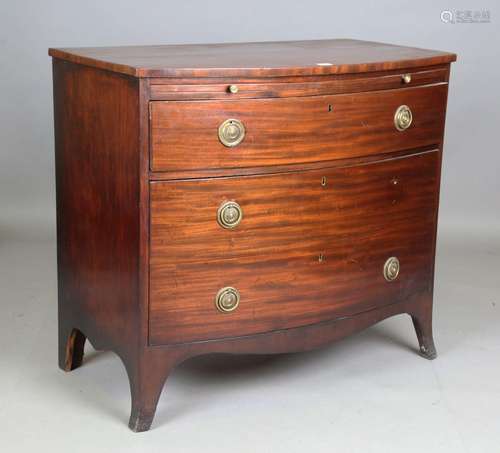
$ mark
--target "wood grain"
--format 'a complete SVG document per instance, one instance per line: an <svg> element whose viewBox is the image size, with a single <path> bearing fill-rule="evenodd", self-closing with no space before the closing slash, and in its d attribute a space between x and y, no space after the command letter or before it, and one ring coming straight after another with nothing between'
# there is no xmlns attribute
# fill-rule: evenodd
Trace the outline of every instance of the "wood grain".
<svg viewBox="0 0 500 453"><path fill-rule="evenodd" d="M140 46L49 49L49 54L53 57L138 77L238 77L291 76L354 73L388 70L445 64L456 60L456 55L451 53L373 42L344 39L321 40L247 43L201 44L151 46Z"/></svg>
<svg viewBox="0 0 500 453"><path fill-rule="evenodd" d="M329 168L349 166L371 162L403 156L410 154L428 151L436 148L436 144L422 147L409 150L405 149L385 153L385 152L373 155L338 159L315 162L253 167L205 169L170 171L166 172L158 171L149 171L149 181L183 180L184 179L201 179L217 177L231 177L261 175L279 173L286 173L304 170L325 169Z"/></svg>
<svg viewBox="0 0 500 453"><path fill-rule="evenodd" d="M439 143L444 121L447 90L447 83L432 86L364 93L300 98L177 102L159 101L151 103L151 170L156 171L167 171L224 168L239 168L315 162L343 158L350 158L419 147ZM226 147L219 141L218 127L224 120L234 118L243 122L247 132L243 142L233 148ZM409 105L413 113L413 124L402 133L394 127L394 113L401 104Z"/></svg>
<svg viewBox="0 0 500 453"><path fill-rule="evenodd" d="M55 60L53 66L57 205L57 227L60 367L64 369L73 368L66 345L68 338L82 338L71 331L76 328L84 335L91 338L95 347L116 350L125 358L133 356L136 343L134 339L139 323L138 312L139 192L139 180L137 151L139 138L137 79Z"/></svg>
<svg viewBox="0 0 500 453"><path fill-rule="evenodd" d="M295 77L286 79L282 78L272 78L256 80L243 80L237 83L238 93L231 93L228 88L237 81L233 79L222 80L218 78L190 79L183 79L173 82L169 79L153 79L150 84L151 90L151 100L162 100L237 99L311 96L330 94L350 93L388 89L406 88L423 85L447 82L448 69L443 67L438 69L401 71L392 73L385 72L381 73L354 74L327 76L322 76L314 78ZM402 79L403 74L410 74L411 80L410 84L405 84Z"/></svg>
<svg viewBox="0 0 500 453"><path fill-rule="evenodd" d="M404 299L412 293L426 289L430 286L434 231L439 153L435 151L409 157L345 168L255 177L229 178L198 181L156 182L151 185L150 315L150 340L153 345L237 336L309 324L338 316L345 316ZM233 230L222 229L216 221L217 207L226 200L238 201L244 212L243 222ZM240 292L242 300L237 310L229 314L218 313L214 303L215 294L223 286L236 286ZM391 256L398 256L402 266L401 276L396 282L386 283L382 273L384 261ZM326 256L324 263L318 261L320 252ZM326 188L321 185L323 175L327 178Z"/></svg>

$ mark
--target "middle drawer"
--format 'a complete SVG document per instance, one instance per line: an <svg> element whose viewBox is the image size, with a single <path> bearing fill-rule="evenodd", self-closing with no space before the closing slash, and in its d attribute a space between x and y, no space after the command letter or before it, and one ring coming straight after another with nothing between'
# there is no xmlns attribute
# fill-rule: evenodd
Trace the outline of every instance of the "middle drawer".
<svg viewBox="0 0 500 453"><path fill-rule="evenodd" d="M156 171L179 171L258 167L316 162L371 155L436 144L440 142L444 124L447 84L442 83L428 86L364 93L271 99L251 99L196 101L155 101L150 103L151 115L151 170Z"/></svg>

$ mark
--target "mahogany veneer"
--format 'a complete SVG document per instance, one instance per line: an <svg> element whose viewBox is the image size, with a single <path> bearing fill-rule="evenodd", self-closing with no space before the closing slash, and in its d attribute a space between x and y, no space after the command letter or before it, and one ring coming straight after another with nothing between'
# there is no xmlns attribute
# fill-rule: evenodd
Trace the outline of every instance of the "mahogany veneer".
<svg viewBox="0 0 500 453"><path fill-rule="evenodd" d="M151 103L151 168L155 171L251 167L323 161L395 151L407 148L413 149L434 144L440 140L444 122L447 88L446 82L426 87L324 96L208 101L164 101ZM237 118L244 123L246 130L245 138L234 153L223 147L214 131L227 118ZM403 103L411 104L415 125L403 135L394 126L393 119L396 108ZM187 131L197 131L187 137Z"/></svg>
<svg viewBox="0 0 500 453"><path fill-rule="evenodd" d="M84 342L88 338L97 349L113 350L122 360L129 376L132 398L131 429L142 432L150 427L164 382L174 366L189 357L209 353L278 353L313 349L365 328L389 316L407 312L412 317L422 355L432 360L436 355L432 334L432 294L441 162L449 70L455 54L353 40L72 49L49 49L53 58L56 155L59 306L59 365L68 372L82 364Z"/></svg>

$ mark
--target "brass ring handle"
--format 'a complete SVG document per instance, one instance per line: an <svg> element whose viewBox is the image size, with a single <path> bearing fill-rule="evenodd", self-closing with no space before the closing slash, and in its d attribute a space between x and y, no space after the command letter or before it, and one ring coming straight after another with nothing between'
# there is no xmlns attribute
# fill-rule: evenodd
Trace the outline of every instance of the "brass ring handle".
<svg viewBox="0 0 500 453"><path fill-rule="evenodd" d="M233 201L229 201L222 204L219 208L217 214L217 220L220 226L227 229L231 229L236 227L241 222L243 215L242 209L239 204Z"/></svg>
<svg viewBox="0 0 500 453"><path fill-rule="evenodd" d="M385 262L383 271L384 277L388 282L393 281L398 277L400 269L400 263L397 257L390 257Z"/></svg>
<svg viewBox="0 0 500 453"><path fill-rule="evenodd" d="M243 124L240 120L236 119L227 119L220 125L218 129L218 133L219 139L224 146L230 147L234 147L241 143L245 136L245 128Z"/></svg>
<svg viewBox="0 0 500 453"><path fill-rule="evenodd" d="M410 109L407 105L400 105L396 111L394 117L394 125L398 131L403 131L410 127L412 123L413 118L412 113Z"/></svg>
<svg viewBox="0 0 500 453"><path fill-rule="evenodd" d="M215 304L218 310L224 313L227 313L233 311L238 307L240 300L240 296L239 292L236 288L232 287L224 287L219 290L215 298Z"/></svg>

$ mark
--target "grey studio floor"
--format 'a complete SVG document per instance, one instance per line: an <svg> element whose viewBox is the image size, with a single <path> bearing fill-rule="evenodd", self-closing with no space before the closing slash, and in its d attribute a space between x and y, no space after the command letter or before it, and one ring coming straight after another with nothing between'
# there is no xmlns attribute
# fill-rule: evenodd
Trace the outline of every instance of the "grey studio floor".
<svg viewBox="0 0 500 453"><path fill-rule="evenodd" d="M0 229L0 279L2 303L0 322L1 371L0 376L0 452L48 451L53 452L268 452L496 452L500 450L500 237L480 231L473 233L440 227L435 288L435 337L439 355L434 362L417 356L415 335L409 316L390 318L361 333L315 352L272 356L209 356L191 360L178 367L167 381L151 432L136 434L127 429L130 400L128 382L122 364L112 352L97 353L87 346L84 365L70 374L63 373L56 366L56 257L54 232L6 225Z"/></svg>

